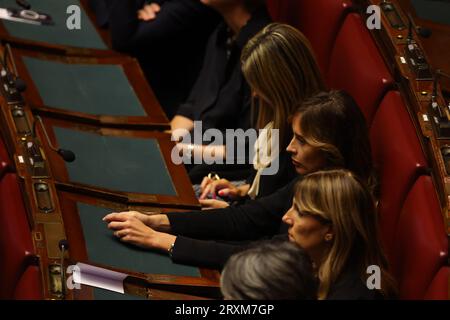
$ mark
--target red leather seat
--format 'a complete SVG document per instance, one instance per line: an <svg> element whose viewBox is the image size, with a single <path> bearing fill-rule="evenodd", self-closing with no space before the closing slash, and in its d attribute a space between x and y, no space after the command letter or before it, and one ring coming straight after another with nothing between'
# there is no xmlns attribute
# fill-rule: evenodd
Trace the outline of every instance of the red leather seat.
<svg viewBox="0 0 450 320"><path fill-rule="evenodd" d="M327 80L330 88L339 89L344 89L352 95L363 111L370 126L377 107L388 88L393 84L393 80L372 38L361 17L357 14L352 13L347 15L343 24L337 36L331 56L330 64L327 74Z"/></svg>
<svg viewBox="0 0 450 320"><path fill-rule="evenodd" d="M268 0L267 3L267 7L270 14L270 15L274 21L280 21L280 0Z"/></svg>
<svg viewBox="0 0 450 320"><path fill-rule="evenodd" d="M315 53L318 62L324 76L329 67L331 52L339 30L342 25L347 14L352 6L351 0L302 0L298 2L297 21L296 25L305 35L310 41Z"/></svg>
<svg viewBox="0 0 450 320"><path fill-rule="evenodd" d="M41 274L39 268L36 266L29 266L20 278L17 284L14 293L14 297L13 295L14 300L39 300L43 299L42 289L41 284Z"/></svg>
<svg viewBox="0 0 450 320"><path fill-rule="evenodd" d="M374 164L380 179L380 198L378 210L379 211L381 236L388 258L392 257L392 245L399 215L404 201L408 192L412 187L418 176L426 173L427 163L417 136L416 131L400 93L396 91L389 91L384 98L377 111L370 132Z"/></svg>
<svg viewBox="0 0 450 320"><path fill-rule="evenodd" d="M13 167L11 164L11 162L5 145L1 137L0 138L0 180L7 172L11 172Z"/></svg>
<svg viewBox="0 0 450 320"><path fill-rule="evenodd" d="M431 179L429 176L420 176L408 194L403 207L399 218L394 243L395 247L392 266L392 271L398 282L400 299L423 299L429 286L439 269L445 264L448 254L448 243L444 224L444 220L436 192Z"/></svg>
<svg viewBox="0 0 450 320"><path fill-rule="evenodd" d="M437 273L433 279L427 290L425 297L426 300L449 300L450 298L449 284L450 278L450 266L443 266Z"/></svg>
<svg viewBox="0 0 450 320"><path fill-rule="evenodd" d="M0 183L0 279L0 299L9 299L13 297L15 287L18 281L28 264L33 251L33 247L30 228L27 219L27 217L17 179L16 175L11 173L4 176Z"/></svg>

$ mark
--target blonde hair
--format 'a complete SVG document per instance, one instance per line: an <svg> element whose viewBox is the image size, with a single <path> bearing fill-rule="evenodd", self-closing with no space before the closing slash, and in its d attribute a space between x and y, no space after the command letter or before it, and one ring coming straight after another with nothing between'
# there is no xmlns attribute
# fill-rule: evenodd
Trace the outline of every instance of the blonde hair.
<svg viewBox="0 0 450 320"><path fill-rule="evenodd" d="M295 112L295 108L307 98L325 89L325 85L310 44L306 37L299 31L293 27L285 24L274 23L267 26L248 42L243 50L241 59L243 74L251 88L261 96L258 110L256 108L254 99L252 99L253 111L257 114L256 127L260 129L264 128L269 122L273 121L273 129L280 129L280 140L284 148L290 138L288 118Z"/></svg>
<svg viewBox="0 0 450 320"><path fill-rule="evenodd" d="M319 221L326 221L330 224L333 231L333 240L318 267L318 277L320 281L318 293L318 299L324 299L328 296L331 287L338 279L341 274L348 268L358 271L362 281L366 282L367 275L366 271L368 266L373 265L379 266L381 270L381 294L386 297L394 297L396 292L394 280L387 271L387 261L382 250L379 239L377 215L374 200L371 194L365 186L354 174L346 170L331 170L329 171L321 171L308 175L297 184L294 200L294 205L299 212L306 213L311 216L316 216Z"/></svg>

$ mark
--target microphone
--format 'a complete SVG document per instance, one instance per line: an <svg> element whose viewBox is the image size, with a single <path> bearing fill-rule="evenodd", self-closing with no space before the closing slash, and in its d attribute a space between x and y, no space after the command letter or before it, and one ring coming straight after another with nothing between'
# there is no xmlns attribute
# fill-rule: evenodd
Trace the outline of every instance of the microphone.
<svg viewBox="0 0 450 320"><path fill-rule="evenodd" d="M65 272L64 259L65 251L69 249L69 245L67 240L65 239L61 239L63 240L60 240L58 245L61 252L60 267L61 265L61 282L62 298L65 299L66 293L66 279Z"/></svg>
<svg viewBox="0 0 450 320"><path fill-rule="evenodd" d="M33 136L37 137L36 136L36 124L39 123L44 133L45 138L47 143L51 149L61 156L61 157L65 162L69 162L70 163L75 161L76 157L74 153L70 150L64 149L59 149L54 146L51 141L46 130L42 120L40 116L36 116L37 121L34 122L33 127Z"/></svg>
<svg viewBox="0 0 450 320"><path fill-rule="evenodd" d="M27 1L23 0L16 0L16 2L18 5L26 10L30 10L31 8L31 6Z"/></svg>
<svg viewBox="0 0 450 320"><path fill-rule="evenodd" d="M443 70L437 69L439 70L436 70L433 83L432 98L432 100L434 103L436 99L438 95L437 89L438 91L438 81L441 76L450 79L450 75L447 74L442 71Z"/></svg>
<svg viewBox="0 0 450 320"><path fill-rule="evenodd" d="M414 29L418 35L424 38L428 38L432 35L432 31L431 29L419 26L416 25L412 16L411 13L409 13L407 14L409 22L409 27L408 40L411 41L413 40L412 34L412 30Z"/></svg>
<svg viewBox="0 0 450 320"><path fill-rule="evenodd" d="M8 83L8 92L11 94L24 92L26 89L26 84L18 75L17 69L10 45L7 42L5 45L5 52L2 61L3 70L1 72L1 76L5 78ZM10 60L13 68L13 72L10 71L8 67L8 60Z"/></svg>

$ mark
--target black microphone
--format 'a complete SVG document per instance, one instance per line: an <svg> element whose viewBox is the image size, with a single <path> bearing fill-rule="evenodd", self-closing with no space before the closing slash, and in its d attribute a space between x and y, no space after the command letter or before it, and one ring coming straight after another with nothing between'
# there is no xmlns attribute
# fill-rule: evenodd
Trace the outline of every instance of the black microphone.
<svg viewBox="0 0 450 320"><path fill-rule="evenodd" d="M26 84L18 75L17 69L10 45L7 42L5 45L5 52L3 56L2 62L3 68L2 72L2 76L5 77L8 83L10 93L15 93L14 90L20 93L26 91ZM10 60L13 68L13 72L10 71L8 67L8 59Z"/></svg>
<svg viewBox="0 0 450 320"><path fill-rule="evenodd" d="M65 162L74 162L76 158L75 154L70 150L64 149L59 149L54 146L51 141L46 130L42 120L40 116L36 116L37 121L34 122L33 127L33 136L36 136L36 124L39 123L44 133L45 138L47 143L52 150L58 153Z"/></svg>
<svg viewBox="0 0 450 320"><path fill-rule="evenodd" d="M16 0L16 2L18 5L26 10L30 10L31 8L31 6L27 1L23 0Z"/></svg>
<svg viewBox="0 0 450 320"><path fill-rule="evenodd" d="M433 102L437 97L438 93L437 94L438 85L438 81L441 76L450 79L450 75L447 74L442 71L443 70L437 69L439 70L436 70L433 83L432 98Z"/></svg>
<svg viewBox="0 0 450 320"><path fill-rule="evenodd" d="M411 40L412 40L412 29L414 29L418 35L424 38L428 38L432 35L432 31L431 29L419 26L416 25L412 16L409 12L407 15L408 16L409 24L409 30L408 39Z"/></svg>
<svg viewBox="0 0 450 320"><path fill-rule="evenodd" d="M58 245L61 252L60 264L61 268L61 282L62 298L65 299L66 291L66 281L65 270L64 261L65 251L69 249L69 245L67 240L65 239L61 239L63 240L60 240Z"/></svg>

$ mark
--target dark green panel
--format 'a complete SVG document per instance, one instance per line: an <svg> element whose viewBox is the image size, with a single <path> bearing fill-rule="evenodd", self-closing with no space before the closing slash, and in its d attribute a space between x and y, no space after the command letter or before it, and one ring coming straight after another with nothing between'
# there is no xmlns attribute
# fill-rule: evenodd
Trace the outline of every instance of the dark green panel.
<svg viewBox="0 0 450 320"><path fill-rule="evenodd" d="M94 26L81 6L79 0L27 0L31 5L33 10L51 15L55 24L51 26L40 26L9 21L2 21L2 22L10 35L22 39L31 40L53 44L70 46L83 48L100 49L108 49L106 45L101 38ZM81 10L81 28L78 30L69 30L65 24L69 16L66 9L71 5L78 5ZM14 0L0 0L0 7L9 8L7 7L19 8Z"/></svg>
<svg viewBox="0 0 450 320"><path fill-rule="evenodd" d="M134 296L126 294L123 294L98 288L94 288L93 291L95 301L96 300L147 300L142 297Z"/></svg>
<svg viewBox="0 0 450 320"><path fill-rule="evenodd" d="M141 249L135 246L125 244L121 242L113 236L112 231L107 228L107 224L101 219L112 211L104 208L92 206L81 203L77 203L78 210L83 230L84 238L86 243L89 261L91 262L137 272L157 274L168 274L182 276L200 276L199 269L182 265L174 264L168 256L147 250Z"/></svg>
<svg viewBox="0 0 450 320"><path fill-rule="evenodd" d="M416 13L421 19L430 20L436 23L438 23L450 25L450 1L441 1L419 0L411 0L412 5L415 9Z"/></svg>
<svg viewBox="0 0 450 320"><path fill-rule="evenodd" d="M97 115L128 116L145 116L146 114L139 100L129 82L121 66L115 65L103 65L69 64L53 61L43 60L24 56L23 60L42 98L45 105L53 107L63 108L64 110L75 111Z"/></svg>
<svg viewBox="0 0 450 320"><path fill-rule="evenodd" d="M71 150L76 154L76 160L72 163L66 163L70 181L97 186L119 191L176 196L176 193L159 147L157 140L106 136L101 136L96 134L67 129L58 127L54 127L58 145L62 148Z"/></svg>

